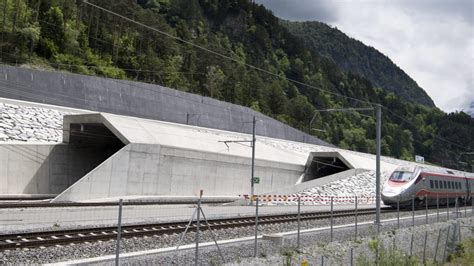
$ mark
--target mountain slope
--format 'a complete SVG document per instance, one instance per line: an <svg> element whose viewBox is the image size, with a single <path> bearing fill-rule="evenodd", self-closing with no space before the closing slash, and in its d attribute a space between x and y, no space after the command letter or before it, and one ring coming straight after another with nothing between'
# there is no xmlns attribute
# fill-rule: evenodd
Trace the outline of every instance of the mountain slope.
<svg viewBox="0 0 474 266"><path fill-rule="evenodd" d="M346 72L332 60L319 55L319 51L288 31L269 10L248 0L138 0L134 1L94 0L87 1L159 30L159 32L126 20L81 1L71 4L70 0L39 1L17 0L2 0L0 4L0 18L5 22L0 29L0 61L111 78L143 81L206 96L249 107L298 129L303 130L342 148L375 153L375 120L372 113L342 112L319 112L315 110L372 106L365 102L379 103L386 107L382 112L382 154L405 159L413 159L415 154L422 155L428 161L459 166L453 158L466 149L474 149L474 123L468 123L464 113L448 115L437 108L402 99L394 93L379 89L368 79L352 71ZM456 125L456 134L441 128L447 125ZM226 58L217 55L209 50L223 54ZM189 43L205 47L199 49ZM328 44L339 42L328 40ZM449 141L440 140L437 135Z"/></svg>
<svg viewBox="0 0 474 266"><path fill-rule="evenodd" d="M330 58L346 71L351 71L367 78L377 86L396 94L405 100L429 106L434 106L433 101L423 89L401 69L397 66L386 56L374 48L367 46L359 41L349 37L345 34L337 29L320 22L299 22L281 21L282 25L289 29L290 32L303 38L304 42L315 50L322 56Z"/></svg>
<svg viewBox="0 0 474 266"><path fill-rule="evenodd" d="M466 113L470 115L470 116L474 118L474 102L471 102L469 108L467 108Z"/></svg>

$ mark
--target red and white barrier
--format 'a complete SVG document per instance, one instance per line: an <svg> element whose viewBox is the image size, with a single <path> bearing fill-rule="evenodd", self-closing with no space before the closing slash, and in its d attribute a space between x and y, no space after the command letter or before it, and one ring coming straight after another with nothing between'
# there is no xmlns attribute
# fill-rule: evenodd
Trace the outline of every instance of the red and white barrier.
<svg viewBox="0 0 474 266"><path fill-rule="evenodd" d="M258 197L260 203L264 203L285 204L283 203L292 204L296 204L298 201L298 197L301 197L301 205L329 205L331 202L331 197L333 200L333 204L354 204L357 197L353 196L299 196L296 194L292 194L290 195L256 195L253 197ZM358 196L357 199L358 204L375 204L375 197L362 196ZM250 200L250 195L238 195L246 200Z"/></svg>

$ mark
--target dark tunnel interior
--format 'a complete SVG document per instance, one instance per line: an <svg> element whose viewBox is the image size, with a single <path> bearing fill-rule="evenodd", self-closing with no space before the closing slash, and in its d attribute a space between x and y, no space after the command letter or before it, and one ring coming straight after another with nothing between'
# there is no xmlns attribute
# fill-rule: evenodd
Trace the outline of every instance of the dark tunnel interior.
<svg viewBox="0 0 474 266"><path fill-rule="evenodd" d="M303 182L309 181L348 170L350 169L346 164L337 157L333 156L334 157L314 157L309 168L307 170Z"/></svg>

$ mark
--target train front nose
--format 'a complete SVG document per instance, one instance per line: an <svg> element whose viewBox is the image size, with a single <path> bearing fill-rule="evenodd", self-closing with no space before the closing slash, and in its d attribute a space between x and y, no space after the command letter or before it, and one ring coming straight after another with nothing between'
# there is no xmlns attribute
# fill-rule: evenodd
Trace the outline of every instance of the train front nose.
<svg viewBox="0 0 474 266"><path fill-rule="evenodd" d="M381 195L382 197L382 201L387 205L391 205L396 204L400 195L400 189L392 187L386 184L383 187Z"/></svg>

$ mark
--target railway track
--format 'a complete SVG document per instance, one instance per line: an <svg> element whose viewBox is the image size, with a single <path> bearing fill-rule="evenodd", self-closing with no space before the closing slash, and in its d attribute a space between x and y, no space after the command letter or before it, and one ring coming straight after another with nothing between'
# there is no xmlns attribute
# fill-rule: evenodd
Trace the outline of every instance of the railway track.
<svg viewBox="0 0 474 266"><path fill-rule="evenodd" d="M36 232L9 234L0 235L0 251L19 248L34 248L88 242L115 240L117 236L117 227L101 227L99 228L90 228ZM165 234L178 234L183 232L188 222L175 222L173 223L163 223L139 225L130 225L122 226L121 238L127 238L149 236L157 236ZM255 222L255 217L239 217L241 218L218 219L207 220L212 229L219 229L234 228L248 226L254 226ZM297 221L297 214L283 214L281 215L268 215L259 217L259 224L270 224L285 223ZM316 213L303 213L300 217L301 220L313 220L330 218L330 212L318 212ZM354 216L354 210L346 210L344 211L334 211L334 217ZM364 209L357 212L358 215L368 215L375 214L375 209ZM191 231L195 231L196 225L193 221L189 229ZM207 230L207 225L201 221L201 230ZM382 212L389 212L394 210L386 209L382 209Z"/></svg>

